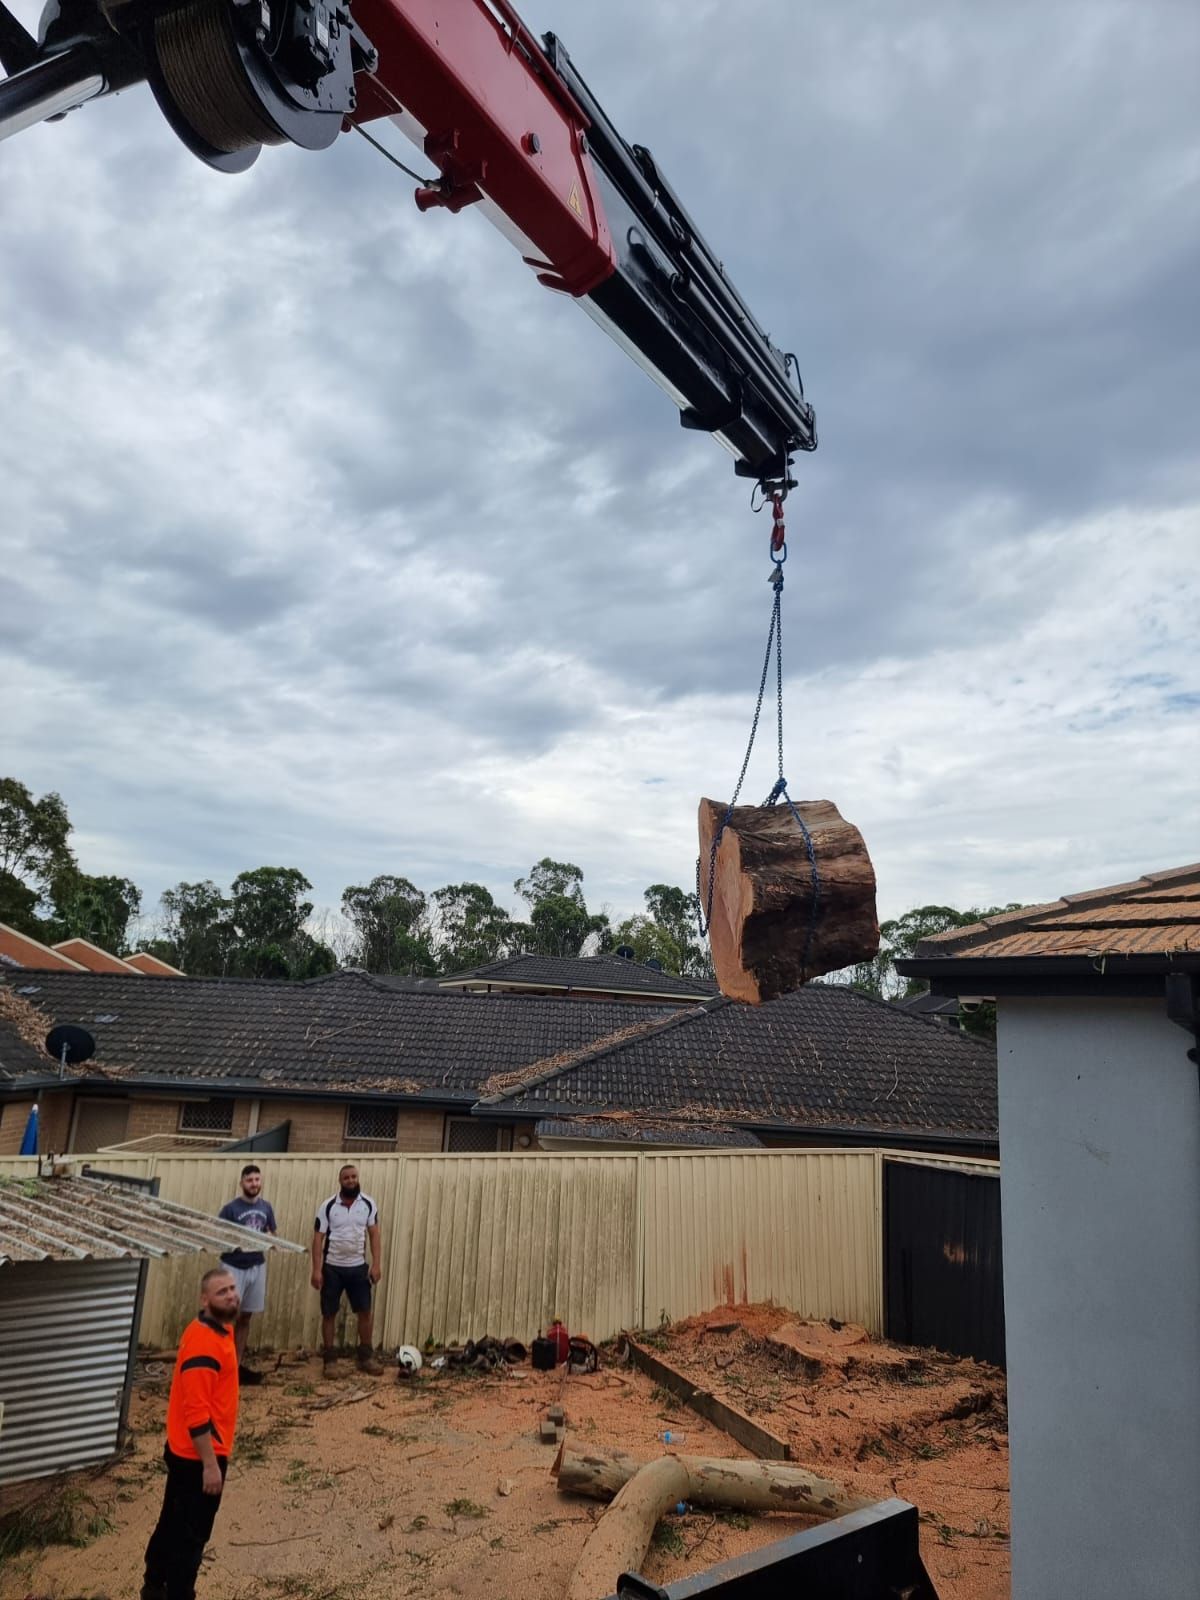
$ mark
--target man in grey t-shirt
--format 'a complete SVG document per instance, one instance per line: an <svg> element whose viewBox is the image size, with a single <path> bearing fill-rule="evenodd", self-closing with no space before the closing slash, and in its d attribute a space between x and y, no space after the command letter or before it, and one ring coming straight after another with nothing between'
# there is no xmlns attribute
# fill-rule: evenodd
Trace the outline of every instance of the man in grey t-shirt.
<svg viewBox="0 0 1200 1600"><path fill-rule="evenodd" d="M240 1383L251 1385L261 1382L261 1374L245 1366L245 1353L251 1317L265 1309L266 1265L264 1252L251 1249L239 1249L222 1254L221 1261L235 1278L240 1295L240 1309L235 1329L235 1337ZM222 1207L218 1217L259 1233L274 1234L278 1231L272 1206L261 1197L263 1182L261 1170L255 1163L242 1168L239 1195Z"/></svg>

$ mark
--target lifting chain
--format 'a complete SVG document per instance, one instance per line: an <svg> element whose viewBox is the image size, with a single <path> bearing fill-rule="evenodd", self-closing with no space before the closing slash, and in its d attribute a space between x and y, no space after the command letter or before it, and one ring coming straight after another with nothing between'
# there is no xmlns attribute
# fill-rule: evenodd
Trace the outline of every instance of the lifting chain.
<svg viewBox="0 0 1200 1600"><path fill-rule="evenodd" d="M806 967L818 918L821 884L811 833L790 796L784 772L783 674L782 661L782 599L787 546L783 503L787 490L772 490L755 509L762 509L769 499L773 510L769 553L773 568L770 580L773 591L771 619L748 743L733 794L711 842L706 885L702 882L702 861L697 857L696 878L699 936L707 937L711 925L716 863L720 842L740 796L757 735L772 657L775 662L778 777L763 806L773 806L783 799L802 833L808 857L813 889L812 907L801 965Z"/></svg>

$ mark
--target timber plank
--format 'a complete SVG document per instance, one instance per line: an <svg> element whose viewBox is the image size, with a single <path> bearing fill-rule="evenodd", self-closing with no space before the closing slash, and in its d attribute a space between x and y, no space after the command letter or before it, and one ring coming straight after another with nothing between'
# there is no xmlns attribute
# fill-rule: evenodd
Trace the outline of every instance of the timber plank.
<svg viewBox="0 0 1200 1600"><path fill-rule="evenodd" d="M691 1408L762 1459L787 1461L792 1459L791 1449L787 1442L756 1422L744 1413L695 1384L688 1378L630 1338L627 1342L633 1364L687 1404Z"/></svg>

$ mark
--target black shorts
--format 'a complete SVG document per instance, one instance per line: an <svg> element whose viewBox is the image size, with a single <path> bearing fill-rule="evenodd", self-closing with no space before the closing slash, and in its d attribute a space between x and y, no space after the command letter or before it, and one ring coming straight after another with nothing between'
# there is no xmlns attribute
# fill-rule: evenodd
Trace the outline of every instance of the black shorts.
<svg viewBox="0 0 1200 1600"><path fill-rule="evenodd" d="M347 1296L351 1309L359 1313L371 1310L371 1286L366 1262L354 1266L334 1266L327 1263L322 1267L323 1279L320 1294L321 1312L323 1316L334 1316L338 1311L343 1293Z"/></svg>

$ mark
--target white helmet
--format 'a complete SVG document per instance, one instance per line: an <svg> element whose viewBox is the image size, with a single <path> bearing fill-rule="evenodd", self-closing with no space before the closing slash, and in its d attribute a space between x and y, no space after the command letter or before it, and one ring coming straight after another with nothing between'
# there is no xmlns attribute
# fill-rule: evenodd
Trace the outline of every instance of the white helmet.
<svg viewBox="0 0 1200 1600"><path fill-rule="evenodd" d="M420 1351L412 1345L404 1345L397 1350L397 1358L399 1366L411 1372L415 1372L421 1369L423 1363Z"/></svg>

